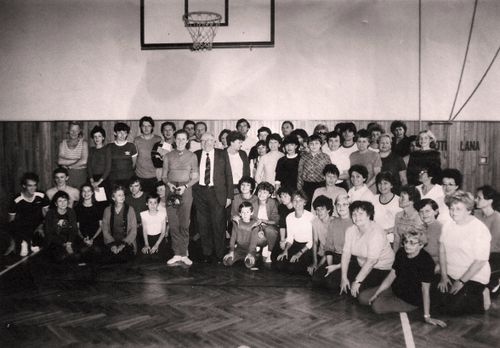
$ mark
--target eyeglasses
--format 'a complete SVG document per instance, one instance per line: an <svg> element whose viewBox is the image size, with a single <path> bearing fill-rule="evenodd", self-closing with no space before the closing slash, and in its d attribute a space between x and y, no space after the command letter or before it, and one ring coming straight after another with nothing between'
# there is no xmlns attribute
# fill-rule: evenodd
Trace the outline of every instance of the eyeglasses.
<svg viewBox="0 0 500 348"><path fill-rule="evenodd" d="M419 173L421 175L429 173L426 171L428 170L421 170Z"/></svg>
<svg viewBox="0 0 500 348"><path fill-rule="evenodd" d="M411 240L404 240L403 243L404 245L408 244L412 246L415 246L421 243L419 241Z"/></svg>

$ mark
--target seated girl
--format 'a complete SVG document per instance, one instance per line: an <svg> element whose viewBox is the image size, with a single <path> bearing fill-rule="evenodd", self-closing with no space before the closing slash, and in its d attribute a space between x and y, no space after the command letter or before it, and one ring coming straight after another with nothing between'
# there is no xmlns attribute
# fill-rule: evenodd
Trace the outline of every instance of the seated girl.
<svg viewBox="0 0 500 348"><path fill-rule="evenodd" d="M289 214L286 219L287 229L287 236L285 248L277 257L274 266L277 270L295 274L307 274L307 268L312 264L312 221L315 216L304 208L307 201L307 197L303 191L295 191L292 196L292 203L295 211Z"/></svg>
<svg viewBox="0 0 500 348"><path fill-rule="evenodd" d="M328 197L321 195L314 200L313 207L316 213L316 216L312 223L313 229L313 246L312 250L313 260L313 264L308 268L308 272L312 275L319 265L318 258L323 261L324 257L324 249L328 232L330 228L330 225L333 220L332 214L334 209L332 200Z"/></svg>
<svg viewBox="0 0 500 348"><path fill-rule="evenodd" d="M165 209L159 209L160 199L157 193L152 193L147 196L146 203L148 210L144 211L140 213L141 217L144 246L142 249L142 254L159 254L162 258L166 257L166 242L165 238L167 234L167 227L168 229L167 220L168 222L166 211Z"/></svg>
<svg viewBox="0 0 500 348"><path fill-rule="evenodd" d="M349 210L349 200L347 195L341 195L336 198L335 206L339 216L334 218L330 223L327 232L324 248L324 255L319 262L316 270L313 274L313 285L321 287L325 286L326 287L333 290L338 290L338 283L336 288L334 288L335 284L332 280L333 278L332 273L341 268L341 258L345 240L345 234L347 229L353 225Z"/></svg>
<svg viewBox="0 0 500 348"><path fill-rule="evenodd" d="M126 262L134 257L135 243L137 228L136 216L134 210L125 203L125 187L117 185L113 189L112 194L113 204L107 207L104 211L102 228L105 246L105 250L102 261L103 263Z"/></svg>
<svg viewBox="0 0 500 348"><path fill-rule="evenodd" d="M76 248L80 253L84 261L95 261L95 257L101 253L104 245L102 233L102 216L103 210L100 205L95 201L93 184L87 183L81 187L81 199L74 209L76 214L78 229L78 236L80 237L75 240Z"/></svg>
<svg viewBox="0 0 500 348"><path fill-rule="evenodd" d="M356 201L350 204L349 210L354 224L346 231L345 240L341 261L341 270L340 293L349 291L353 297L357 297L360 291L368 288L380 285L383 280L390 271L394 260L394 254L387 239L386 232L373 221L374 217L374 208L372 203L364 201Z"/></svg>
<svg viewBox="0 0 500 348"><path fill-rule="evenodd" d="M224 265L231 266L236 262L243 260L246 267L251 268L255 265L256 255L256 249L258 242L258 225L257 220L253 217L254 209L252 203L245 201L240 204L239 209L239 218L233 226L233 229L229 245L230 252L224 256L223 261Z"/></svg>
<svg viewBox="0 0 500 348"><path fill-rule="evenodd" d="M427 243L424 248L431 256L436 264L436 271L440 270L439 269L439 241L441 234L442 228L442 224L437 219L439 212L438 204L434 200L426 198L421 200L414 204L415 208L419 213L419 215L423 223L423 227L427 238Z"/></svg>
<svg viewBox="0 0 500 348"><path fill-rule="evenodd" d="M277 163L276 170L276 175L275 186L277 190L281 187L285 187L293 190L297 190L297 185L298 167L300 159L300 155L298 153L299 142L296 136L291 135L284 138L282 145L285 152L285 156L280 158Z"/></svg>
<svg viewBox="0 0 500 348"><path fill-rule="evenodd" d="M400 191L399 207L403 210L396 214L394 232L393 251L397 252L401 246L402 237L404 233L409 231L423 228L423 224L417 210L415 209L414 204L420 201L420 192L414 187L416 186L403 186Z"/></svg>
<svg viewBox="0 0 500 348"><path fill-rule="evenodd" d="M277 195L281 203L280 203L278 207L279 221L278 223L280 238L279 246L281 250L284 250L286 243L286 236L287 238L286 229L286 218L290 213L294 212L292 201L292 193L293 193L290 189L285 187L286 188L280 188Z"/></svg>
<svg viewBox="0 0 500 348"><path fill-rule="evenodd" d="M382 172L376 175L376 182L377 188L380 194L376 195L373 201L375 212L375 222L387 232L390 243L393 241L393 233L396 214L402 210L399 205L399 197L394 193L395 183L393 175L389 172Z"/></svg>
<svg viewBox="0 0 500 348"><path fill-rule="evenodd" d="M398 249L392 269L380 286L364 290L360 293L359 302L364 305L370 305L375 313L379 314L397 312L407 312L412 311L418 308L423 308L423 317L425 322L434 325L444 327L447 325L442 321L437 319L431 318L430 311L430 287L434 274L435 265L431 256L423 249L427 239L424 231L412 231L405 233L403 241L404 248Z"/></svg>
<svg viewBox="0 0 500 348"><path fill-rule="evenodd" d="M64 191L57 191L52 198L52 204L45 218L45 239L46 253L51 261L59 263L77 259L73 247L73 243L78 233L78 229L76 215L73 209L68 207L70 196Z"/></svg>
<svg viewBox="0 0 500 348"><path fill-rule="evenodd" d="M351 203L355 201L365 201L372 202L374 199L374 195L365 183L368 177L368 170L362 165L354 165L348 170L352 186L348 193L349 199Z"/></svg>

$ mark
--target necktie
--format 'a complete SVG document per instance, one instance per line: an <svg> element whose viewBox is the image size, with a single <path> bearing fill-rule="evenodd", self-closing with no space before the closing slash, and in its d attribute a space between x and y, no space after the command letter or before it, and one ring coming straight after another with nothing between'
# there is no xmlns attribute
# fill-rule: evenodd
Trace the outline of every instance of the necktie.
<svg viewBox="0 0 500 348"><path fill-rule="evenodd" d="M210 178L211 166L209 154L208 152L206 155L205 171L204 176L205 185L208 186L209 186L210 182Z"/></svg>

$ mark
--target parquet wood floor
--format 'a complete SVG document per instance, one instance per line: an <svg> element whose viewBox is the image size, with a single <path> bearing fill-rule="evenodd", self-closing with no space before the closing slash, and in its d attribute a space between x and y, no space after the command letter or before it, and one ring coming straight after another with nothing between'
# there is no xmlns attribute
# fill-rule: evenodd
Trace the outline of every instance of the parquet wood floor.
<svg viewBox="0 0 500 348"><path fill-rule="evenodd" d="M168 268L161 262L137 260L132 264L101 268L94 271L87 266L49 267L35 257L0 278L0 347L43 347L104 346L221 347L285 347L404 347L405 343L398 314L378 316L358 305L351 299L312 289L307 277L282 275L266 269L251 272L243 267L226 268L221 265L194 264L190 269ZM487 314L461 318L444 318L449 328L443 329L424 324L417 313L408 314L416 347L496 347L500 341L500 310L495 302L494 307Z"/></svg>

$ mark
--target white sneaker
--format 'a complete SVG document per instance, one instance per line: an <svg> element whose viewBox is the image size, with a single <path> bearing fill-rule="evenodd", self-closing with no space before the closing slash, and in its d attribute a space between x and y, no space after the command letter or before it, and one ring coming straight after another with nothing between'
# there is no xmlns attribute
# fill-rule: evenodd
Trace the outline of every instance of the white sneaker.
<svg viewBox="0 0 500 348"><path fill-rule="evenodd" d="M167 265L173 265L182 260L182 257L179 255L174 255L171 259L167 261Z"/></svg>
<svg viewBox="0 0 500 348"><path fill-rule="evenodd" d="M31 249L32 253L38 253L40 251L40 247L38 246L31 246Z"/></svg>
<svg viewBox="0 0 500 348"><path fill-rule="evenodd" d="M22 257L24 257L28 255L28 245L26 241L22 241L20 255Z"/></svg>
<svg viewBox="0 0 500 348"><path fill-rule="evenodd" d="M183 256L181 259L181 260L185 265L190 266L193 264L192 260L189 259L188 256Z"/></svg>

